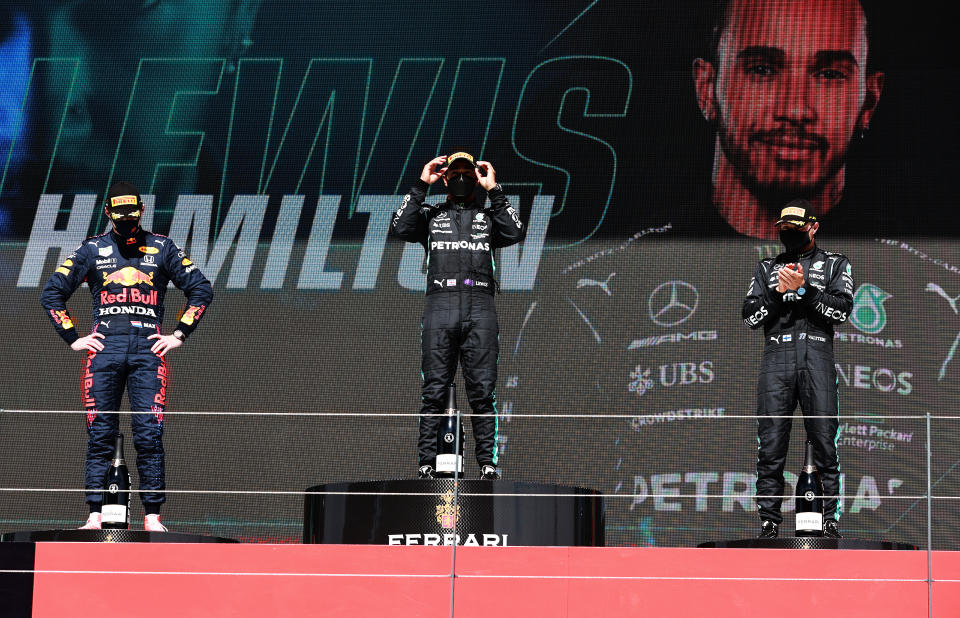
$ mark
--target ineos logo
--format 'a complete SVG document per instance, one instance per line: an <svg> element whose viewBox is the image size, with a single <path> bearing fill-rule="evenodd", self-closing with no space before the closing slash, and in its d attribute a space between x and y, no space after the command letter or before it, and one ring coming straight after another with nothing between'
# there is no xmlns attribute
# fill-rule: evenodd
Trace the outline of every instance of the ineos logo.
<svg viewBox="0 0 960 618"><path fill-rule="evenodd" d="M692 316L696 310L699 300L698 290L692 285L684 281L675 280L662 283L652 292L648 300L648 309L651 320L659 326L668 327L678 325L684 322Z"/></svg>

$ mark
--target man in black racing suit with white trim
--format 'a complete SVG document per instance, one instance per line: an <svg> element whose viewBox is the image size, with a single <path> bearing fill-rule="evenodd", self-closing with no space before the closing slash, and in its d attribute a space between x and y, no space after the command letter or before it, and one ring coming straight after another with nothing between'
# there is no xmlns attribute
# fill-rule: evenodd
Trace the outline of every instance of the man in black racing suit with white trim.
<svg viewBox="0 0 960 618"><path fill-rule="evenodd" d="M784 489L784 468L793 414L798 401L802 410L807 437L814 445L814 462L822 477L824 496L824 537L840 538L838 526L842 506L836 496L841 494L837 441L839 436L837 375L833 351L834 326L845 322L852 311L854 283L850 264L845 255L823 251L813 241L819 225L806 200L794 200L784 208L776 224L786 251L776 257L761 260L758 264L742 309L743 322L752 330L763 326L765 342L758 385L758 451L756 493L761 526L760 538L777 538L782 520L781 506ZM762 418L767 416L781 416L785 418Z"/></svg>
<svg viewBox="0 0 960 618"><path fill-rule="evenodd" d="M418 447L419 478L433 477L436 454L436 440L448 386L453 380L458 362L462 365L467 396L474 414L472 421L477 461L481 470L481 479L499 479L496 399L495 390L499 349L499 330L494 299L497 284L492 250L521 242L525 235L525 227L496 180L494 168L486 161L475 161L469 153L458 152L431 160L424 168L420 178L403 200L390 226L399 238L424 245L428 262L425 306L421 326L422 372L423 378ZM429 186L442 177L449 195L445 202L433 206L424 204ZM491 202L488 209L474 197L477 183L486 190Z"/></svg>

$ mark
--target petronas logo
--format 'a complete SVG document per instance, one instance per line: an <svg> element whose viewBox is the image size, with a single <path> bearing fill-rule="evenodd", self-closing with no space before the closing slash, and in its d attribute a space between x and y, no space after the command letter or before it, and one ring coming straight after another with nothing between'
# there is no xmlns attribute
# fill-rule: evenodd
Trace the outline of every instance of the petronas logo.
<svg viewBox="0 0 960 618"><path fill-rule="evenodd" d="M892 296L874 284L865 283L856 290L853 301L854 305L851 315L850 320L856 328L867 334L875 334L881 332L886 325L887 320L883 302Z"/></svg>

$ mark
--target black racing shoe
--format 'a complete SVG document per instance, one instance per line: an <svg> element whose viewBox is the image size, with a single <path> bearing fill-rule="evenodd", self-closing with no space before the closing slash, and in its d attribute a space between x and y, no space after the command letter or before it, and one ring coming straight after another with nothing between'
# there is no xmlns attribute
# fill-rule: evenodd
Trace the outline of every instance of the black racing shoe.
<svg viewBox="0 0 960 618"><path fill-rule="evenodd" d="M823 537L826 538L839 539L843 538L840 532L837 520L833 519L825 519L823 527Z"/></svg>
<svg viewBox="0 0 960 618"><path fill-rule="evenodd" d="M428 465L424 465L419 467L418 472L418 479L434 479L434 470L433 466Z"/></svg>
<svg viewBox="0 0 960 618"><path fill-rule="evenodd" d="M500 475L495 467L491 465L483 465L481 471L480 480L488 480L492 481L501 479Z"/></svg>
<svg viewBox="0 0 960 618"><path fill-rule="evenodd" d="M773 539L778 538L779 532L779 524L771 520L762 520L761 529L760 533L757 538L762 539Z"/></svg>

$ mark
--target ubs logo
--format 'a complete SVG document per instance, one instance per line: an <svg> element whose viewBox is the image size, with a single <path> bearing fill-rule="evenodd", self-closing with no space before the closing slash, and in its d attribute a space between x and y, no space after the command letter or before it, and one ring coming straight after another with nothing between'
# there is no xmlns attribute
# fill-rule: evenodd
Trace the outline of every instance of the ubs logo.
<svg viewBox="0 0 960 618"><path fill-rule="evenodd" d="M684 281L675 280L661 283L651 294L648 300L648 310L650 318L655 324L665 327L676 326L686 321L695 313L699 300L699 293L694 286Z"/></svg>

